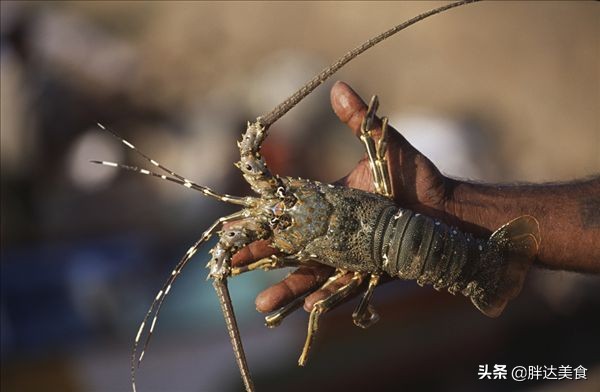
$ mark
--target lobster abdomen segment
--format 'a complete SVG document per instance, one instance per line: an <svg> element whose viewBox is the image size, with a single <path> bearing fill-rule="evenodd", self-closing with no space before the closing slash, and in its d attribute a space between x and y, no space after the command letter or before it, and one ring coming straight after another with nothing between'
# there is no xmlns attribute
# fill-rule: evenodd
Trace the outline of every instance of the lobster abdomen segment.
<svg viewBox="0 0 600 392"><path fill-rule="evenodd" d="M470 266L477 264L484 249L485 242L438 221L410 210L395 207L383 211L378 225L374 233L373 250L374 258L390 276L418 280L420 284L434 284L436 289L448 287L451 292L463 290L474 272Z"/></svg>
<svg viewBox="0 0 600 392"><path fill-rule="evenodd" d="M372 255L375 262L379 264L386 273L393 277L416 280L420 285L431 284L438 290L445 287L453 294L460 292L471 299L475 306L488 316L495 317L501 313L507 302L520 292L526 274L539 246L539 227L535 218L523 216L512 221L501 227L487 240L481 240L448 225L410 210L390 206L382 209L373 233L372 242Z"/></svg>

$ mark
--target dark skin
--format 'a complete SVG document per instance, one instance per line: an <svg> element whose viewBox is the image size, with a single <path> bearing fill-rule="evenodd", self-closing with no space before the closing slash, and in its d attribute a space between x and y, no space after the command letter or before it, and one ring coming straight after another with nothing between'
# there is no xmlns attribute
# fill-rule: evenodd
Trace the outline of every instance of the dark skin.
<svg viewBox="0 0 600 392"><path fill-rule="evenodd" d="M539 221L542 241L536 265L547 268L600 274L600 176L585 180L561 184L525 185L505 185L475 184L446 177L434 166L430 160L418 151L397 131L390 129L389 134L387 157L395 202L400 206L442 220L463 230L484 238L506 222L525 214L535 216ZM317 289L334 271L329 266L302 266L282 281L260 293L256 299L256 309L261 312L271 312L309 291ZM367 109L365 102L345 83L337 82L331 90L331 105L338 118L358 136L361 123ZM368 161L365 156L346 177L340 179L337 183L350 187L373 192L374 188ZM276 253L267 240L253 242L234 256L232 262L233 266L241 266ZM350 280L350 273L326 289L317 290L305 299L304 309L309 312L314 304Z"/></svg>

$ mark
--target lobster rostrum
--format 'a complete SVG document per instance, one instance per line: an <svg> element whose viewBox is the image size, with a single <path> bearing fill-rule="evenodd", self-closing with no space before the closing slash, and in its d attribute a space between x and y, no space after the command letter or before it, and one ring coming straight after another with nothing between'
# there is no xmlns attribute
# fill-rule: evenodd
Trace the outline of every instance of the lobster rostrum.
<svg viewBox="0 0 600 392"><path fill-rule="evenodd" d="M345 64L369 48L401 30L427 17L477 0L467 0L446 5L415 17L371 39L348 53L315 77L271 112L249 123L238 145L241 159L235 164L258 197L238 197L219 193L185 178L142 153L135 146L104 126L100 125L165 174L131 166L105 161L92 162L133 171L177 183L222 201L242 206L242 210L218 219L209 227L178 263L156 297L138 330L132 354L132 385L135 392L135 370L141 361L154 329L162 304L176 278L203 243L214 235L219 235L218 243L210 251L212 257L207 266L221 306L237 363L247 392L254 390L227 286L227 278L256 269L270 269L293 266L324 264L335 268L335 272L320 288L340 286L328 296L316 302L310 312L307 337L298 364L304 365L317 330L320 315L363 288L364 292L351 318L358 327L367 328L380 318L369 303L374 290L382 278L415 279L420 285L431 284L437 289L447 288L450 293L461 293L470 298L474 305L486 315L494 317L500 314L508 301L520 292L526 274L538 250L540 239L538 223L534 217L522 216L502 226L485 241L429 217L398 206L393 202L392 188L386 159L387 119L382 118L381 133L374 135L378 97L372 98L360 128L360 138L367 152L375 193L307 180L272 175L259 151L271 125ZM256 240L269 240L277 254L242 267L232 267L231 258L238 251ZM301 296L265 318L268 327L278 326L284 317L300 307L305 297ZM138 346L151 317L151 321L142 351L138 357ZM350 272L352 278L341 285L335 283Z"/></svg>

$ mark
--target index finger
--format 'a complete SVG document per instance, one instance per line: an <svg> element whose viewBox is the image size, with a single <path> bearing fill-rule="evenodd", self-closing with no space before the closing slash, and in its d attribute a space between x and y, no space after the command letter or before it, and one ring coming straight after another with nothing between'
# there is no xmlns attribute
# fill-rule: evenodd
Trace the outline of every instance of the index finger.
<svg viewBox="0 0 600 392"><path fill-rule="evenodd" d="M270 246L270 240L259 240L251 243L234 254L231 261L233 267L237 267L246 265L250 263L273 255L277 253L277 250Z"/></svg>

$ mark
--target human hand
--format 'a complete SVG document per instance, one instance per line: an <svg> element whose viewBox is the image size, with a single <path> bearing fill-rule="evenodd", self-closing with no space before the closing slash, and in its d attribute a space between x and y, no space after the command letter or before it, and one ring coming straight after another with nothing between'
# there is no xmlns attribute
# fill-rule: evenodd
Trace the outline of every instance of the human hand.
<svg viewBox="0 0 600 392"><path fill-rule="evenodd" d="M447 209L449 192L453 181L443 176L431 161L410 145L402 135L390 127L388 131L387 158L394 200L400 206L434 217L448 219ZM326 266L301 266L279 283L261 292L256 299L256 309L261 312L271 312L290 302L296 298L321 286L333 272L333 268ZM360 136L360 127L367 110L367 104L344 82L337 82L331 89L331 102L333 110L342 122L346 124L356 136ZM375 192L369 162L365 156L349 174L338 181L337 184L367 191ZM233 266L241 266L274 254L275 250L269 246L269 240L261 240L253 243L239 251L232 259ZM314 303L324 298L350 280L353 273L349 273L334 283L307 296L304 303L304 310L310 311ZM375 122L375 135L379 134L381 123L378 118Z"/></svg>

